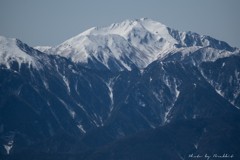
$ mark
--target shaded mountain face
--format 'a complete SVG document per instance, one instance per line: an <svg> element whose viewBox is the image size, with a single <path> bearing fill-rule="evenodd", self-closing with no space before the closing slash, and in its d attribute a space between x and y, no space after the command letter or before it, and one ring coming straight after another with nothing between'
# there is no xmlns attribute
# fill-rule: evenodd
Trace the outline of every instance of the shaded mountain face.
<svg viewBox="0 0 240 160"><path fill-rule="evenodd" d="M43 153L48 157L48 152L67 152L74 157L71 153L81 151L77 156L93 159L98 156L94 153L110 151L108 147L101 148L109 143L139 132L143 132L144 137L154 142L151 134L143 131L158 132L164 136L161 132L171 133L170 137L180 141L181 136L176 137L172 134L178 131L182 134L189 132L196 124L196 132L185 135L192 137L192 141L197 141L202 130L214 119L214 125L223 125L223 131L230 132L229 122L216 122L223 115L238 114L240 105L239 96L239 49L231 47L226 43L219 41L207 36L203 36L189 32L180 32L148 19L140 19L138 20L129 20L106 27L90 29L68 40L56 47L40 47L32 48L18 40L0 37L0 150L2 154L12 154L19 152L23 156L27 148L36 150L36 154ZM179 153L181 157L185 157L192 148L187 147L190 141L184 146L174 147L174 153ZM238 122L231 121L234 139L238 128ZM168 155L173 152L166 147L165 159L170 156L179 158L179 154ZM216 133L212 131L204 139L209 142ZM236 148L239 143L234 143L231 147ZM123 140L124 145L128 145L128 141ZM118 145L119 141L112 145ZM121 154L126 154L125 150Z"/></svg>
<svg viewBox="0 0 240 160"><path fill-rule="evenodd" d="M169 63L160 63L159 65L145 69L142 73L137 70L129 72L123 72L114 83L113 91L114 101L114 108L109 119L103 127L94 129L84 135L81 141L89 145L94 148L102 146L110 142L126 136L133 133L165 125L169 123L183 119L188 119L211 118L227 112L235 113L240 111L238 109L216 92L216 91L204 78L198 68L191 65L185 65L178 63L167 62ZM111 135L116 135L115 137Z"/></svg>
<svg viewBox="0 0 240 160"><path fill-rule="evenodd" d="M238 56L232 56L220 59L219 59L214 62L210 63L209 62L203 63L200 65L203 74L206 78L208 82L212 85L219 94L230 102L234 105L239 109L240 109L240 97L239 90L240 86L239 81L240 77L239 72L240 74L240 66L239 61L240 63L240 57Z"/></svg>

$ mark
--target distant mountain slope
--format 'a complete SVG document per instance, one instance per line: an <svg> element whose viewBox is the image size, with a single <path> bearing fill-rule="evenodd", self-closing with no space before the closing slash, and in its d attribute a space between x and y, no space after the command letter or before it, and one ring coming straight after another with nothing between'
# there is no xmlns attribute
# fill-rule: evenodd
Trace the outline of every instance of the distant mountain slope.
<svg viewBox="0 0 240 160"><path fill-rule="evenodd" d="M163 160L167 160L171 159L173 160L194 159L190 156L202 156L196 159L206 159L205 156L209 156L209 159L219 159L215 156L229 156L222 159L239 159L240 155L238 149L240 146L240 139L238 135L240 128L240 121L239 114L224 114L215 118L207 119L196 119L180 120L155 129L143 132L138 133L115 142L107 145L94 152L91 156L85 159L88 160L96 160L103 159L108 160L112 159L117 160L127 159L132 160L142 160L149 159L156 160L160 159Z"/></svg>
<svg viewBox="0 0 240 160"><path fill-rule="evenodd" d="M239 150L240 144L239 132L240 122L240 118L239 114L227 113L214 118L206 119L194 119L180 120L155 129L153 129L135 134L109 144L101 148L96 149L83 152L68 153L64 152L60 153L54 152L44 152L36 150L26 149L19 153L17 153L7 156L0 155L0 158L4 160L16 160L14 159L27 160L35 159L38 160L45 159L52 160L56 159L63 160L75 159L82 160L120 160L124 159L135 160L143 160L147 159L156 160L160 159L163 160L167 160L172 159L172 160L195 159L194 157L200 156L196 159L230 159L237 160L240 156Z"/></svg>

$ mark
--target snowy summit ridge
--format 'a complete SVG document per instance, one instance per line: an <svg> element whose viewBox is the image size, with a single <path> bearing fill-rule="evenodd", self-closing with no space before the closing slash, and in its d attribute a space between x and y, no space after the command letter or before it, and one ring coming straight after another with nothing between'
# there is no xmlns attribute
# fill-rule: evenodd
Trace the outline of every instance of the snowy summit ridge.
<svg viewBox="0 0 240 160"><path fill-rule="evenodd" d="M37 69L41 68L35 56L32 56L28 54L23 50L25 49L20 47L25 45L20 41L20 40L12 38L7 38L3 36L0 36L0 65L2 65L6 66L9 70L12 63L16 61L18 63L19 71L20 69L22 64L28 64L28 66L31 66Z"/></svg>
<svg viewBox="0 0 240 160"><path fill-rule="evenodd" d="M107 27L94 27L70 39L55 47L37 47L36 49L49 54L61 55L88 68L99 69L109 69L114 71L129 70L136 67L139 68L144 68L152 62L160 58L166 57L169 53L178 52L179 49L186 51L186 47L191 47L190 52L193 50L195 51L205 47L209 47L217 49L224 49L231 48L230 51L234 50L224 42L219 41L207 36L203 36L190 32L181 32L172 29L160 23L147 18L140 18L142 19L126 20L121 23L115 23Z"/></svg>
<svg viewBox="0 0 240 160"><path fill-rule="evenodd" d="M160 23L147 18L141 18L143 19L126 20L121 23L114 23L111 25L107 27L95 27L88 30L80 34L79 35L79 36L86 35L103 35L114 34L119 35L123 37L127 40L130 40L131 37L130 36L135 33L136 36L137 34L139 38L145 38L146 34L151 34L156 36L155 38L159 39L164 37L167 40L172 42L173 43L177 43L177 41L171 36L169 34L166 26Z"/></svg>

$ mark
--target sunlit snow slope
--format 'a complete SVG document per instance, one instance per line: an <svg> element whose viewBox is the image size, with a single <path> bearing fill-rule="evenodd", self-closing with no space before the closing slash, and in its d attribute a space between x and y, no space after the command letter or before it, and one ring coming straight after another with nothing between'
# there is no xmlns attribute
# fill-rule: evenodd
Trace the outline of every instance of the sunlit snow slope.
<svg viewBox="0 0 240 160"><path fill-rule="evenodd" d="M174 59L180 61L184 58L190 56L197 51L205 48L206 52L206 56L201 58L200 61L211 61L216 59L216 57L211 58L211 52L215 52L215 50L222 50L216 52L221 52L221 57L228 56L235 53L236 49L229 46L227 43L219 41L208 36L203 36L190 32L180 32L170 28L160 23L147 18L143 18L141 19L127 20L121 23L113 24L107 27L94 27L70 39L55 47L36 47L36 49L49 54L60 55L68 58L86 67L96 69L109 69L113 71L130 70L135 67L140 68L144 68L157 59L161 59L168 58L174 54L183 51L185 52L179 57L181 59Z"/></svg>
<svg viewBox="0 0 240 160"><path fill-rule="evenodd" d="M22 45L24 44L20 41L16 39L8 38L1 36L0 37L0 65L4 65L5 66L9 69L12 63L15 61L18 63L19 69L21 68L21 64L24 63L28 64L28 65L33 67L36 69L42 68L41 67L41 65L37 62L37 58L36 56L32 56L26 53L26 51L22 50L25 48L20 48L20 45L24 46Z"/></svg>

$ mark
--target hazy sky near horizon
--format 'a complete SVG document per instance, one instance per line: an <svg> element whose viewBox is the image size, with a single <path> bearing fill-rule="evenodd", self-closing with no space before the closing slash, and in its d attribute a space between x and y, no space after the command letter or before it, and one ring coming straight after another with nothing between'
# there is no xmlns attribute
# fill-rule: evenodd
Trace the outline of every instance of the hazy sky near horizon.
<svg viewBox="0 0 240 160"><path fill-rule="evenodd" d="M127 19L143 18L146 17L159 22L171 28L181 31L192 31L204 35L208 35L219 40L225 41L231 46L240 48L240 8L239 10L240 0L0 0L0 35L11 38L16 38L33 47L36 46L55 46L70 38L75 36L92 27L97 27L108 26L114 23L119 23Z"/></svg>

